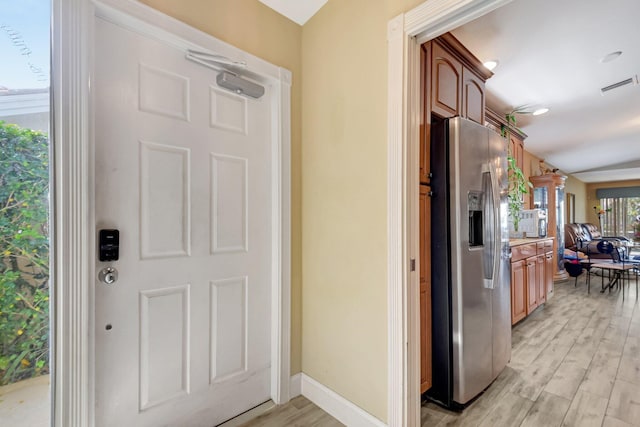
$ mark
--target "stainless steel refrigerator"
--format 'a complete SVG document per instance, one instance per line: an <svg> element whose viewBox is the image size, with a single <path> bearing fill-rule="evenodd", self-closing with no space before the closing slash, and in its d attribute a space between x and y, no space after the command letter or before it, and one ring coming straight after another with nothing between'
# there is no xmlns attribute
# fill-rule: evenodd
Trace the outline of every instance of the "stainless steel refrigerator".
<svg viewBox="0 0 640 427"><path fill-rule="evenodd" d="M433 361L433 385L425 396L451 409L462 409L491 384L510 360L511 342L509 247L507 221L507 144L505 139L492 130L466 119L458 117L434 122L432 126L431 151L431 173L432 207L431 218Z"/></svg>

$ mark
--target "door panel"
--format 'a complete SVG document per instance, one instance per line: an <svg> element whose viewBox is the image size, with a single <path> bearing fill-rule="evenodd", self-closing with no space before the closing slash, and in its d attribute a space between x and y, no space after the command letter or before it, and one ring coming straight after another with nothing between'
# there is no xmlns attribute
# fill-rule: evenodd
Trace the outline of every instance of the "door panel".
<svg viewBox="0 0 640 427"><path fill-rule="evenodd" d="M553 253L548 251L545 255L545 268L544 266L545 277L546 295L548 300L552 296L554 292L554 287L553 276L554 272Z"/></svg>
<svg viewBox="0 0 640 427"><path fill-rule="evenodd" d="M532 257L525 260L525 269L527 293L527 315L531 313L538 305L537 298L536 265L536 257Z"/></svg>
<svg viewBox="0 0 640 427"><path fill-rule="evenodd" d="M484 93L484 82L467 69L468 68L463 67L463 102L462 100L463 108L462 115L465 117L478 123L484 125L485 104Z"/></svg>
<svg viewBox="0 0 640 427"><path fill-rule="evenodd" d="M525 317L527 313L527 298L525 280L525 274L524 269L525 263L524 259L511 263L511 267L512 313L512 324L516 323Z"/></svg>
<svg viewBox="0 0 640 427"><path fill-rule="evenodd" d="M537 298L538 305L546 302L546 296L545 269L545 257L542 255L538 255L536 258L536 277L538 297Z"/></svg>
<svg viewBox="0 0 640 427"><path fill-rule="evenodd" d="M95 262L97 271L109 264L119 270L119 280L111 285L95 283L96 361L96 422L98 426L213 426L270 399L271 329L271 115L270 87L261 99L248 99L216 87L216 72L186 60L184 52L96 18L95 78L92 85L95 107L96 227L120 229L120 260L110 263Z"/></svg>
<svg viewBox="0 0 640 427"><path fill-rule="evenodd" d="M436 43L433 43L432 56L432 112L437 114L443 118L453 117L460 114L461 94L462 64L454 57Z"/></svg>

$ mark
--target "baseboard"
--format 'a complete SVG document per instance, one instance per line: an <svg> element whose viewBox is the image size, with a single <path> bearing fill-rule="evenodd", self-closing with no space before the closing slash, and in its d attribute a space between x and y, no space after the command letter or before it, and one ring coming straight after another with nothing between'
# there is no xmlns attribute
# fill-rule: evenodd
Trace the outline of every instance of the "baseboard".
<svg viewBox="0 0 640 427"><path fill-rule="evenodd" d="M294 378L299 375L301 380L299 381L301 394L329 414L345 425L351 427L386 427L386 424L356 405L305 374L301 373L293 376L291 380L291 394L293 397L294 385Z"/></svg>
<svg viewBox="0 0 640 427"><path fill-rule="evenodd" d="M301 395L301 389L302 373L298 373L290 377L290 398L293 398L298 396Z"/></svg>

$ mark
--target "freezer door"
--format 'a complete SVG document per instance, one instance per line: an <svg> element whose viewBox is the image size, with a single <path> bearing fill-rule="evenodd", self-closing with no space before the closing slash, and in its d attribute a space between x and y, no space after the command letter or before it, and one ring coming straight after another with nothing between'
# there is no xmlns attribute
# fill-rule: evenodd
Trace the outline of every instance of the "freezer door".
<svg viewBox="0 0 640 427"><path fill-rule="evenodd" d="M488 205L493 203L490 191L489 164L491 160L489 146L489 130L473 122L459 118L449 119L449 194L451 206L450 227L451 251L451 297L453 368L453 400L464 405L488 386L493 379L492 291L487 285L486 279L494 274L493 266L486 262L487 257L494 249L496 234L493 227L495 213L486 211Z"/></svg>
<svg viewBox="0 0 640 427"><path fill-rule="evenodd" d="M499 205L499 218L498 223L500 227L498 231L500 250L499 256L498 275L492 294L493 348L493 370L492 379L496 378L508 363L511 356L511 319L510 252L508 233L508 212L507 197L508 187L507 164L507 141L495 132L490 131L489 138L490 159L494 163L500 188Z"/></svg>

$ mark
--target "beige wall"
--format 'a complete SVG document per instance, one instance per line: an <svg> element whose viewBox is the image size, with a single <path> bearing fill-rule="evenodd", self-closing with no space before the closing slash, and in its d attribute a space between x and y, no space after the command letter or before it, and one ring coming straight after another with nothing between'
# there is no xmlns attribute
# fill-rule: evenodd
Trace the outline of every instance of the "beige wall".
<svg viewBox="0 0 640 427"><path fill-rule="evenodd" d="M587 184L570 175L567 178L565 185L565 194L570 193L575 195L575 222L580 223L588 222L587 195Z"/></svg>
<svg viewBox="0 0 640 427"><path fill-rule="evenodd" d="M596 212L592 207L599 205L599 200L596 196L596 190L600 188L625 187L636 186L640 186L640 180L630 180L626 181L615 181L599 183L593 183L587 184L587 222L591 222L598 225L598 218Z"/></svg>
<svg viewBox="0 0 640 427"><path fill-rule="evenodd" d="M303 221L303 372L382 420L387 420L387 199L386 184L387 162L387 23L392 17L417 5L422 1L376 0L330 0L303 28L302 56L303 76Z"/></svg>
<svg viewBox="0 0 640 427"><path fill-rule="evenodd" d="M301 63L301 42L302 28L297 24L280 15L256 0L141 0L142 2L215 37L274 64L290 70L293 74L291 115L292 131L291 151L292 163L292 206L291 210L292 222L292 328L291 373L301 372L301 308L301 244L302 240L301 227L301 87L302 80Z"/></svg>

